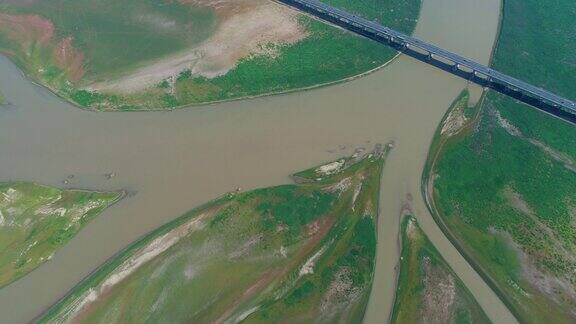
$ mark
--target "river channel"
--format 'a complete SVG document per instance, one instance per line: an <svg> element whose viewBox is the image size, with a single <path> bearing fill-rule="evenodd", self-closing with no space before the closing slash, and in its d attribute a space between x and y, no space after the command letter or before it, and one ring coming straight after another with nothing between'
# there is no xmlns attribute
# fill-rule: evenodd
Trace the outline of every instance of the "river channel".
<svg viewBox="0 0 576 324"><path fill-rule="evenodd" d="M0 56L0 88L12 105L0 109L0 181L15 180L32 181L60 187L112 190L124 189L134 193L95 219L48 262L20 280L0 290L0 323L16 323L29 321L64 294L91 271L136 238L192 208L237 188L245 190L290 182L288 174L352 153L358 147L372 148L375 143L396 142L386 163L382 181L377 264L374 286L366 318L366 323L383 323L387 321L393 300L398 249L399 214L406 195L413 194L413 208L425 232L465 283L494 322L510 323L515 320L502 303L443 235L429 214L420 193L421 174L431 139L438 124L451 102L466 85L465 81L405 56L401 56L388 66L367 76L353 81L314 90L167 112L123 113L99 113L83 111L64 102L46 90L33 84L6 58ZM416 36L483 63L487 64L496 35L500 9L500 0L424 0ZM62 182L71 175L68 185Z"/></svg>

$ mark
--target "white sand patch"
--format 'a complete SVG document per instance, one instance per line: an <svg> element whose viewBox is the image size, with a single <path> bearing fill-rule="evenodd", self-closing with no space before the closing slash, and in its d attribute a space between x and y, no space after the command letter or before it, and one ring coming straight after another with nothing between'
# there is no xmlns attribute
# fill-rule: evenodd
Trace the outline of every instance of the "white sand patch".
<svg viewBox="0 0 576 324"><path fill-rule="evenodd" d="M236 259L243 256L247 255L252 249L255 246L259 243L260 243L263 237L263 234L259 234L255 236L250 238L239 247L235 250L230 253L229 253L228 257L231 259Z"/></svg>
<svg viewBox="0 0 576 324"><path fill-rule="evenodd" d="M521 258L523 264L522 271L523 275L527 280L530 283L536 288L560 304L565 304L572 305L571 314L576 315L576 295L576 289L570 281L570 278L562 278L551 274L542 270L530 261L525 254Z"/></svg>
<svg viewBox="0 0 576 324"><path fill-rule="evenodd" d="M18 259L13 262L16 263L17 263L19 259L26 255L30 250L31 249L38 244L38 241L35 241L31 243L20 252Z"/></svg>
<svg viewBox="0 0 576 324"><path fill-rule="evenodd" d="M366 215L370 216L375 215L375 209L374 204L372 200L367 200L365 204L364 214L366 217Z"/></svg>
<svg viewBox="0 0 576 324"><path fill-rule="evenodd" d="M423 261L423 266L425 274L424 281L423 320L424 323L448 323L451 316L452 305L454 304L456 297L456 290L455 279L451 274L436 266L432 265L430 259L426 256Z"/></svg>
<svg viewBox="0 0 576 324"><path fill-rule="evenodd" d="M94 288L90 288L89 290L73 302L66 311L66 315L61 318L71 318L72 315L76 313L83 309L85 306L97 300L98 296L98 294Z"/></svg>
<svg viewBox="0 0 576 324"><path fill-rule="evenodd" d="M468 120L465 116L464 111L464 106L458 102L456 107L450 111L443 124L441 131L441 135L445 135L450 136L457 134L461 130Z"/></svg>
<svg viewBox="0 0 576 324"><path fill-rule="evenodd" d="M173 254L170 255L170 256L163 260L163 261L159 266L155 268L149 277L151 281L152 280L156 279L162 276L165 272L173 263L177 258L177 255Z"/></svg>
<svg viewBox="0 0 576 324"><path fill-rule="evenodd" d="M286 248L283 246L281 246L279 252L280 255L284 258L288 257L287 256L287 252L288 252Z"/></svg>
<svg viewBox="0 0 576 324"><path fill-rule="evenodd" d="M253 0L241 2L248 10L238 10L231 14L223 16L214 34L201 44L186 51L166 58L138 70L115 81L95 83L86 89L91 90L126 93L140 91L153 86L164 80L177 75L186 69L190 69L193 75L211 78L223 75L235 67L241 59L256 55L276 55L278 46L295 43L307 36L306 30L298 22L298 13L271 1ZM225 11L236 6L234 2L228 1L223 1L207 3L200 1L199 4L208 5L218 10Z"/></svg>
<svg viewBox="0 0 576 324"><path fill-rule="evenodd" d="M544 151L548 156L561 163L563 163L566 168L576 173L576 162L567 154L558 151L547 145L544 142L531 138L526 139L532 144L538 147Z"/></svg>
<svg viewBox="0 0 576 324"><path fill-rule="evenodd" d="M571 312L576 316L576 286L572 283L574 272L569 272L559 276L551 273L547 271L537 264L533 258L525 252L519 244L515 242L511 235L508 232L502 231L491 230L492 233L502 235L508 244L517 254L521 265L521 272L525 282L529 283L532 287L546 295L560 304L568 305L572 306ZM532 296L519 286L516 282L509 280L509 284L523 295L530 297ZM571 262L574 266L574 261Z"/></svg>
<svg viewBox="0 0 576 324"><path fill-rule="evenodd" d="M521 131L515 126L508 121L508 120L501 116L500 112L496 110L495 109L494 113L500 126L506 130L510 135L515 136L523 136Z"/></svg>
<svg viewBox="0 0 576 324"><path fill-rule="evenodd" d="M1 193L3 198L2 203L5 204L11 204L17 201L22 196L20 192L13 188L8 188L6 191Z"/></svg>
<svg viewBox="0 0 576 324"><path fill-rule="evenodd" d="M356 187L353 194L352 201L352 211L355 211L355 206L356 200L362 190L364 177L363 176L359 183Z"/></svg>
<svg viewBox="0 0 576 324"><path fill-rule="evenodd" d="M299 274L299 276L301 276L314 273L314 269L316 262L320 257L326 250L327 249L327 245L325 245L307 260L301 268Z"/></svg>
<svg viewBox="0 0 576 324"><path fill-rule="evenodd" d="M504 189L504 196L512 207L517 210L524 214L534 216L535 214L531 207L528 204L520 194L514 191L512 187L509 186Z"/></svg>
<svg viewBox="0 0 576 324"><path fill-rule="evenodd" d="M44 205L36 210L34 213L36 215L59 215L57 216L62 217L66 214L67 210L67 209L63 207L53 208L52 206L48 205Z"/></svg>
<svg viewBox="0 0 576 324"><path fill-rule="evenodd" d="M352 179L351 177L347 177L340 180L339 182L324 189L326 191L333 192L337 192L341 193L349 189L352 185Z"/></svg>
<svg viewBox="0 0 576 324"><path fill-rule="evenodd" d="M558 234L535 213L519 193L514 192L512 188L509 186L504 189L504 196L512 207L526 216L535 223L538 229L538 233L542 235L541 239L546 241L553 246L553 250L559 253L567 260L576 263L576 257L574 254L574 248L571 246L566 244L562 239L558 237Z"/></svg>
<svg viewBox="0 0 576 324"><path fill-rule="evenodd" d="M319 167L315 170L316 172L317 173L325 175L330 175L335 173L341 170L341 168L344 166L345 160L343 159L337 161L326 164Z"/></svg>
<svg viewBox="0 0 576 324"><path fill-rule="evenodd" d="M24 218L23 226L26 226L30 224L31 223L31 219L30 218L26 218L25 220Z"/></svg>
<svg viewBox="0 0 576 324"><path fill-rule="evenodd" d="M328 322L348 306L360 296L362 291L361 287L355 287L351 278L349 269L345 268L340 268L337 272L321 302L320 307L320 311L322 315L322 322Z"/></svg>
<svg viewBox="0 0 576 324"><path fill-rule="evenodd" d="M522 265L522 276L535 288L551 298L560 304L571 304L572 306L576 306L576 287L570 282L571 278L574 274L567 273L568 278L556 276L542 269L518 246L513 241L514 247L518 254ZM572 307L571 312L572 314L576 315L576 308Z"/></svg>
<svg viewBox="0 0 576 324"><path fill-rule="evenodd" d="M320 220L315 220L315 221L311 223L306 225L307 231L306 229L306 233L310 238L310 236L314 236L320 229L320 223L319 225Z"/></svg>
<svg viewBox="0 0 576 324"><path fill-rule="evenodd" d="M87 203L83 204L73 205L73 206L70 210L70 216L72 223L77 222L83 218L88 213L92 210L98 208L102 207L105 203L105 201L101 199L97 199L97 200L88 201Z"/></svg>
<svg viewBox="0 0 576 324"><path fill-rule="evenodd" d="M103 290L116 284L124 279L145 263L151 260L178 242L183 237L187 235L192 230L199 227L200 218L196 218L191 222L183 225L155 239L138 253L128 260L117 270L111 275L108 278L102 285Z"/></svg>
<svg viewBox="0 0 576 324"><path fill-rule="evenodd" d="M248 316L257 311L260 307L259 305L254 307L253 307L245 311L238 316L237 315L236 319L232 322L237 323L244 321Z"/></svg>
<svg viewBox="0 0 576 324"><path fill-rule="evenodd" d="M121 265L112 273L94 290L79 299L81 300L72 309L70 315L80 312L83 307L96 300L101 294L126 278L144 264L160 254L178 242L178 241L192 232L202 229L204 225L203 221L209 215L213 213L204 213L195 217L188 222L183 224L167 233L155 239L147 245L142 248L130 258Z"/></svg>
<svg viewBox="0 0 576 324"><path fill-rule="evenodd" d="M165 16L158 14L144 13L131 18L138 23L143 23L155 28L160 29L163 31L178 31L178 27L176 21L169 18Z"/></svg>
<svg viewBox="0 0 576 324"><path fill-rule="evenodd" d="M533 138L526 137L517 127L512 124L507 120L501 116L500 112L496 110L494 113L501 127L503 127L510 135L518 137L523 139L527 141L533 145L541 149L546 155L555 160L563 164L568 169L576 173L576 161L573 160L572 157L553 148L541 141Z"/></svg>
<svg viewBox="0 0 576 324"><path fill-rule="evenodd" d="M43 216L52 215L57 215L61 217L62 217L66 214L67 210L66 208L62 207L54 207L54 204L59 201L62 197L61 194L59 194L34 211L34 215L45 215Z"/></svg>
<svg viewBox="0 0 576 324"><path fill-rule="evenodd" d="M407 234L407 237L411 240L417 239L419 237L419 233L415 223L415 219L413 217L409 217L407 222L407 226L406 230Z"/></svg>
<svg viewBox="0 0 576 324"><path fill-rule="evenodd" d="M16 218L21 215L22 215L24 211L22 208L14 207L10 207L5 210L9 217Z"/></svg>
<svg viewBox="0 0 576 324"><path fill-rule="evenodd" d="M523 289L513 280L509 278L507 281L507 282L510 286L514 288L514 290L515 290L521 294L526 297L530 297L531 295L529 294Z"/></svg>
<svg viewBox="0 0 576 324"><path fill-rule="evenodd" d="M197 275L198 271L193 265L188 265L184 270L184 276L186 279L187 280L191 280Z"/></svg>
<svg viewBox="0 0 576 324"><path fill-rule="evenodd" d="M151 308L152 312L154 312L161 307L164 303L166 299L167 294L166 289L163 289L158 297L154 303Z"/></svg>

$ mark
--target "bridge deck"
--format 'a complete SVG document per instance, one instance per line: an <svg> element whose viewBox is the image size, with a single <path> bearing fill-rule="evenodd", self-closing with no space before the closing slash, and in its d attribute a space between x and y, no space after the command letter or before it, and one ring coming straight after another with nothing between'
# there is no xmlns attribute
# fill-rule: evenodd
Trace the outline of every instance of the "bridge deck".
<svg viewBox="0 0 576 324"><path fill-rule="evenodd" d="M470 70L475 76L483 75L488 82L497 82L513 91L520 91L537 99L546 102L570 115L576 119L576 103L572 101L540 88L497 71L467 58L443 49L414 37L406 35L377 23L325 4L316 0L278 0L278 1L309 13L324 20L335 22L342 27L358 33L359 28L364 36L368 34L398 45L403 47L416 48L422 50L432 57L436 56L452 62L458 70L464 67Z"/></svg>

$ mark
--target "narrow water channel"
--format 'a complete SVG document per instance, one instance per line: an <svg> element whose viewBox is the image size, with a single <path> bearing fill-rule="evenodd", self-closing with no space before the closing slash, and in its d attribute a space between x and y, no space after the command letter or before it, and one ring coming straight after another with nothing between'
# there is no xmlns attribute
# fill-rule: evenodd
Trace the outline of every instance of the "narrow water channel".
<svg viewBox="0 0 576 324"><path fill-rule="evenodd" d="M394 140L396 144L385 167L383 179L376 278L366 320L370 323L386 323L393 299L400 207L407 193L413 193L415 210L424 230L495 322L512 322L513 318L495 295L449 243L429 215L420 194L420 179L429 144L439 121L451 102L466 85L465 81L406 57L401 57L386 68L355 81L311 91L167 112L137 113L95 113L82 111L69 105L23 78L17 68L8 60L0 57L0 88L12 104L9 108L0 109L0 180L23 180L58 186L104 190L127 189L135 194L107 210L90 224L49 262L17 282L0 290L0 322L27 322L64 294L92 270L134 239L196 206L238 187L246 190L289 182L289 173L352 153L354 149ZM419 37L484 63L488 61L498 24L500 4L498 0L425 0L416 33ZM70 175L74 175L67 186L61 182ZM115 173L111 180L104 175Z"/></svg>

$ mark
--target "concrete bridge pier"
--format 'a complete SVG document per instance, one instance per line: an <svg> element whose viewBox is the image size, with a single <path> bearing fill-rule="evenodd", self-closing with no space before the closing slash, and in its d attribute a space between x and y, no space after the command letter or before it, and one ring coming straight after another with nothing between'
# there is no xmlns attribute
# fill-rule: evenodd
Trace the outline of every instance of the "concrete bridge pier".
<svg viewBox="0 0 576 324"><path fill-rule="evenodd" d="M481 75L475 70L473 70L472 73L470 80L472 80L477 83L481 84L480 81L481 80L483 79Z"/></svg>

